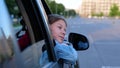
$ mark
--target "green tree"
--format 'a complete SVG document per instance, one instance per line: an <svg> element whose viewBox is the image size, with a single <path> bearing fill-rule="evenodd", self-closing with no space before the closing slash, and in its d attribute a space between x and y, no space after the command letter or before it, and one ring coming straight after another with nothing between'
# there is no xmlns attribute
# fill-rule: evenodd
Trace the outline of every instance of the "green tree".
<svg viewBox="0 0 120 68"><path fill-rule="evenodd" d="M99 16L101 17L104 16L103 12L100 12Z"/></svg>
<svg viewBox="0 0 120 68"><path fill-rule="evenodd" d="M56 2L54 1L50 1L49 0L48 5L52 13L56 13L56 8L55 10L56 6Z"/></svg>
<svg viewBox="0 0 120 68"><path fill-rule="evenodd" d="M57 4L56 12L57 11L56 13L62 15L65 10L65 6L64 8L63 4Z"/></svg>
<svg viewBox="0 0 120 68"><path fill-rule="evenodd" d="M72 16L76 15L76 12L75 11L71 9L66 11L66 10L63 4L59 3L61 4L56 3L54 0L46 0L47 3L49 7L52 12L53 13L63 15L66 17L67 16L69 16L72 15L70 16L74 15Z"/></svg>
<svg viewBox="0 0 120 68"><path fill-rule="evenodd" d="M61 14L65 9L66 8L62 5L64 4L57 4L55 1L51 0L46 0L47 3L49 7L52 12L52 13Z"/></svg>
<svg viewBox="0 0 120 68"><path fill-rule="evenodd" d="M71 9L69 11L70 16L75 16L76 14L75 10Z"/></svg>
<svg viewBox="0 0 120 68"><path fill-rule="evenodd" d="M109 16L114 17L114 16L118 16L119 10L118 6L116 4L112 4L114 5L110 8L110 11Z"/></svg>
<svg viewBox="0 0 120 68"><path fill-rule="evenodd" d="M16 0L5 0L6 3L9 11L11 15L12 14L15 16L17 16L19 12L17 5L15 1Z"/></svg>
<svg viewBox="0 0 120 68"><path fill-rule="evenodd" d="M120 16L120 10L118 13L118 16Z"/></svg>

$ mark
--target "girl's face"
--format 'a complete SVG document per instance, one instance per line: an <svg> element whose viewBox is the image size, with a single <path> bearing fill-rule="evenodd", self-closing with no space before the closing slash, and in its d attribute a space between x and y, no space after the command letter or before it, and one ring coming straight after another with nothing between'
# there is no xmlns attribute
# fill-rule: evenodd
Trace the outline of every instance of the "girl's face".
<svg viewBox="0 0 120 68"><path fill-rule="evenodd" d="M64 39L66 32L66 25L64 21L63 20L59 20L50 25L50 27L52 34L53 38L59 42L60 43L62 43Z"/></svg>

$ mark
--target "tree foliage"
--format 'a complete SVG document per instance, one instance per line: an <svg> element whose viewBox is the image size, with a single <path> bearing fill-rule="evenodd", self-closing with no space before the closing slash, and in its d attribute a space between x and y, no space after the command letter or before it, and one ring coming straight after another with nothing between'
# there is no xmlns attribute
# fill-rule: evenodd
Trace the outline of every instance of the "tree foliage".
<svg viewBox="0 0 120 68"><path fill-rule="evenodd" d="M71 16L74 15L72 16L76 15L76 12L73 10L67 10L67 12L63 4L59 3L60 4L57 3L53 0L46 0L47 3L49 7L52 12L52 13L57 14L64 15L65 16L66 15ZM7 4L8 9L11 15L15 15L13 16L17 17L19 13L18 7L15 1L16 0L5 0Z"/></svg>
<svg viewBox="0 0 120 68"><path fill-rule="evenodd" d="M15 1L16 0L5 0L6 3L9 11L11 15L13 15L17 16L19 12L17 5Z"/></svg>
<svg viewBox="0 0 120 68"><path fill-rule="evenodd" d="M97 13L92 12L91 15L94 16L100 17L104 16L103 12Z"/></svg>
<svg viewBox="0 0 120 68"><path fill-rule="evenodd" d="M64 13L62 12L65 11L65 7L61 4L57 4L56 13L60 14Z"/></svg>
<svg viewBox="0 0 120 68"><path fill-rule="evenodd" d="M58 4L54 1L46 0L47 3L49 7L52 12L52 13L61 14L61 11L62 13L65 9L66 8L62 5L64 4Z"/></svg>
<svg viewBox="0 0 120 68"><path fill-rule="evenodd" d="M73 10L72 9L66 10L63 4L59 3L60 4L57 3L53 0L46 0L47 3L49 7L52 12L52 13L62 15L66 16L64 17L71 16L75 16L76 14L77 13Z"/></svg>
<svg viewBox="0 0 120 68"><path fill-rule="evenodd" d="M118 16L120 12L119 13L119 9L117 5L115 4L114 3L112 7L111 5L109 16L114 17L114 16Z"/></svg>

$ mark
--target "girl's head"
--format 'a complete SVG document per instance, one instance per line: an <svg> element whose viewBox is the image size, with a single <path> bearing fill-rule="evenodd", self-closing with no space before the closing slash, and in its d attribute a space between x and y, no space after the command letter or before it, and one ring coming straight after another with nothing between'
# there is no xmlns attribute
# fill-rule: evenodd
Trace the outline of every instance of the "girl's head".
<svg viewBox="0 0 120 68"><path fill-rule="evenodd" d="M56 14L52 14L48 16L49 23L51 32L54 39L58 41L60 43L62 43L64 39L66 32L67 24L64 18L64 17L61 16Z"/></svg>

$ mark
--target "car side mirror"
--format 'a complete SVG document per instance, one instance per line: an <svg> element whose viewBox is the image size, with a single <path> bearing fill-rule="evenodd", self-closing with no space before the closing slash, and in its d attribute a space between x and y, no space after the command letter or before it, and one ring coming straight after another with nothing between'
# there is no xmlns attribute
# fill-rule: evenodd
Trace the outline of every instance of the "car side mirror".
<svg viewBox="0 0 120 68"><path fill-rule="evenodd" d="M89 42L87 38L88 37L83 36L85 35L74 33L70 33L68 39L69 42L73 44L73 46L77 51L80 50L87 50L89 47Z"/></svg>

